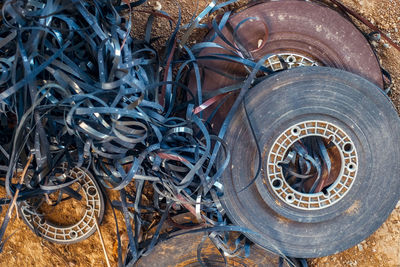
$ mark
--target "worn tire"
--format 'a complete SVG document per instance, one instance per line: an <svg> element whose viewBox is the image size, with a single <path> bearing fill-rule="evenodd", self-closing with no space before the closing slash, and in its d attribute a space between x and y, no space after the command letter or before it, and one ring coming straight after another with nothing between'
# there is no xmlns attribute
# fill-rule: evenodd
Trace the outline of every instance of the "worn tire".
<svg viewBox="0 0 400 267"><path fill-rule="evenodd" d="M224 186L224 195L221 200L231 220L238 225L246 227L260 234L248 234L249 238L265 248L293 257L313 258L329 255L350 248L369 236L384 222L400 198L400 144L400 123L397 113L387 96L373 84L362 77L337 69L322 67L307 67L294 69L278 73L252 88L246 97L246 104L253 127L263 155L263 176L265 169L265 155L276 138L286 129L297 122L307 120L323 120L340 126L353 140L358 156L358 171L353 184L346 195L331 207L315 210L302 210L291 207L275 195L268 183L264 183L263 177L258 177L255 183L242 192L237 193L249 183L255 174L257 162L257 150L244 111L239 108L230 124L226 136L226 140L231 151L231 161L222 178Z"/></svg>

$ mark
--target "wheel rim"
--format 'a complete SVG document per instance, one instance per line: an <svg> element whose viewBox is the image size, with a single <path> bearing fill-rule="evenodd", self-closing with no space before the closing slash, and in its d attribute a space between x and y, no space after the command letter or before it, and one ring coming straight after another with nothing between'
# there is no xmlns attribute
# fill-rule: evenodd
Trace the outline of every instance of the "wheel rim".
<svg viewBox="0 0 400 267"><path fill-rule="evenodd" d="M349 135L337 125L323 121L305 121L295 124L287 129L276 139L268 153L267 159L265 165L266 172L264 181L277 197L286 204L297 209L308 210L315 210L327 208L333 205L342 199L350 190L356 179L358 158L355 146ZM314 137L323 138L334 145L329 157L333 162L338 174L332 183L328 184L323 191L315 193L301 192L289 184L283 172L282 163L288 156L289 152L295 143L310 137Z"/></svg>
<svg viewBox="0 0 400 267"><path fill-rule="evenodd" d="M65 163L60 168L68 176L78 180L74 183L78 185L82 194L84 201L79 203L84 205L84 213L78 221L68 225L59 225L51 220L46 219L45 215L38 211L38 207L26 201L21 203L20 208L22 217L28 226L39 236L56 243L73 243L78 242L87 238L96 230L96 224L95 220L101 221L104 214L104 201L100 189L92 176L85 169L76 167L68 171Z"/></svg>

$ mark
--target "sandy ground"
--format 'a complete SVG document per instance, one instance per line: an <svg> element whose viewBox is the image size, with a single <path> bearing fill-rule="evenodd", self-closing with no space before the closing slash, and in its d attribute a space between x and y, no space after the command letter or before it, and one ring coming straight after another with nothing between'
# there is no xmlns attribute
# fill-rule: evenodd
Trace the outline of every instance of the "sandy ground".
<svg viewBox="0 0 400 267"><path fill-rule="evenodd" d="M50 243L39 238L19 219L14 219L7 231L7 235L14 233L4 247L3 251L0 255L0 266L106 266L105 260L97 232L86 240L78 244L62 245ZM344 252L328 257L317 259L309 260L310 266L400 266L400 203L379 230L360 244ZM390 34L393 40L400 42L400 1L396 0L341 0L347 5L362 14L381 29ZM383 66L392 74L393 82L391 97L396 107L400 112L400 52L380 41L377 45L379 57ZM115 224L111 210L107 209L101 229L112 266L116 266L116 235ZM193 0L179 0L182 10L183 21L188 23L196 8ZM163 9L176 18L178 9L176 2L165 0L159 0ZM169 36L165 28L165 20L156 19L154 36ZM145 23L146 14L135 14L134 19L140 24ZM190 42L201 40L204 35L205 31L198 31ZM143 27L138 26L133 35L139 36L143 34ZM203 9L209 2L205 0L199 0L199 10ZM119 225L123 226L122 216L118 215ZM156 1L150 0L149 5L156 6ZM110 198L117 199L117 194L113 193ZM124 231L122 226L119 232L123 235ZM0 191L1 196L5 193ZM5 216L3 211L1 217Z"/></svg>

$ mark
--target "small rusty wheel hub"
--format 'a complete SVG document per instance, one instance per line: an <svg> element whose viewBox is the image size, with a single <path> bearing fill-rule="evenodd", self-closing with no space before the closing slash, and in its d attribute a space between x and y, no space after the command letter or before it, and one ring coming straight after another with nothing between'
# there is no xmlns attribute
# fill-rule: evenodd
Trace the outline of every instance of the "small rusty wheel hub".
<svg viewBox="0 0 400 267"><path fill-rule="evenodd" d="M295 67L308 66L319 66L323 64L316 62L318 61L307 56L302 55L288 52L289 53L281 53L268 57L264 65L265 67L269 68L273 71L278 71L286 69L290 69Z"/></svg>

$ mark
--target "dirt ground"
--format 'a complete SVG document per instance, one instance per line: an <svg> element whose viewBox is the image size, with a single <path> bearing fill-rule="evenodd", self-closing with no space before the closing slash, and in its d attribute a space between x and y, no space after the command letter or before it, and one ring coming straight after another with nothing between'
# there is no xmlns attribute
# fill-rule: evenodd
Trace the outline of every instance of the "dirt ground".
<svg viewBox="0 0 400 267"><path fill-rule="evenodd" d="M78 244L64 245L54 244L38 238L20 219L16 218L7 230L6 235L13 234L4 246L4 250L0 255L0 266L106 266L104 256L98 234L94 234L88 239ZM341 253L327 257L309 260L310 266L400 266L400 203L396 208L385 223L375 233L360 244ZM390 35L393 40L400 42L400 0L342 0L341 2L357 11L382 30ZM384 68L392 74L393 84L391 97L396 107L400 112L400 52L382 42L377 43L378 55ZM100 226L112 267L117 265L116 251L116 235L115 224L111 209L108 208L101 226ZM178 0L182 10L183 22L188 22L196 9L195 1L189 0ZM167 11L176 19L178 10L176 2L168 0L159 0L163 10ZM154 36L168 36L165 27L165 20L156 19ZM135 14L134 18L141 26L145 21L146 14ZM191 42L202 39L205 33L204 31L197 31ZM120 227L120 234L124 233L122 216L118 213L118 220ZM200 0L198 10L202 10L210 1ZM143 27L139 27L134 31L134 35L140 36L143 32ZM156 1L150 0L147 8L159 6ZM117 199L118 194L110 193L111 199ZM3 211L0 218L4 217L5 211ZM4 195L4 192L0 191L0 195Z"/></svg>

